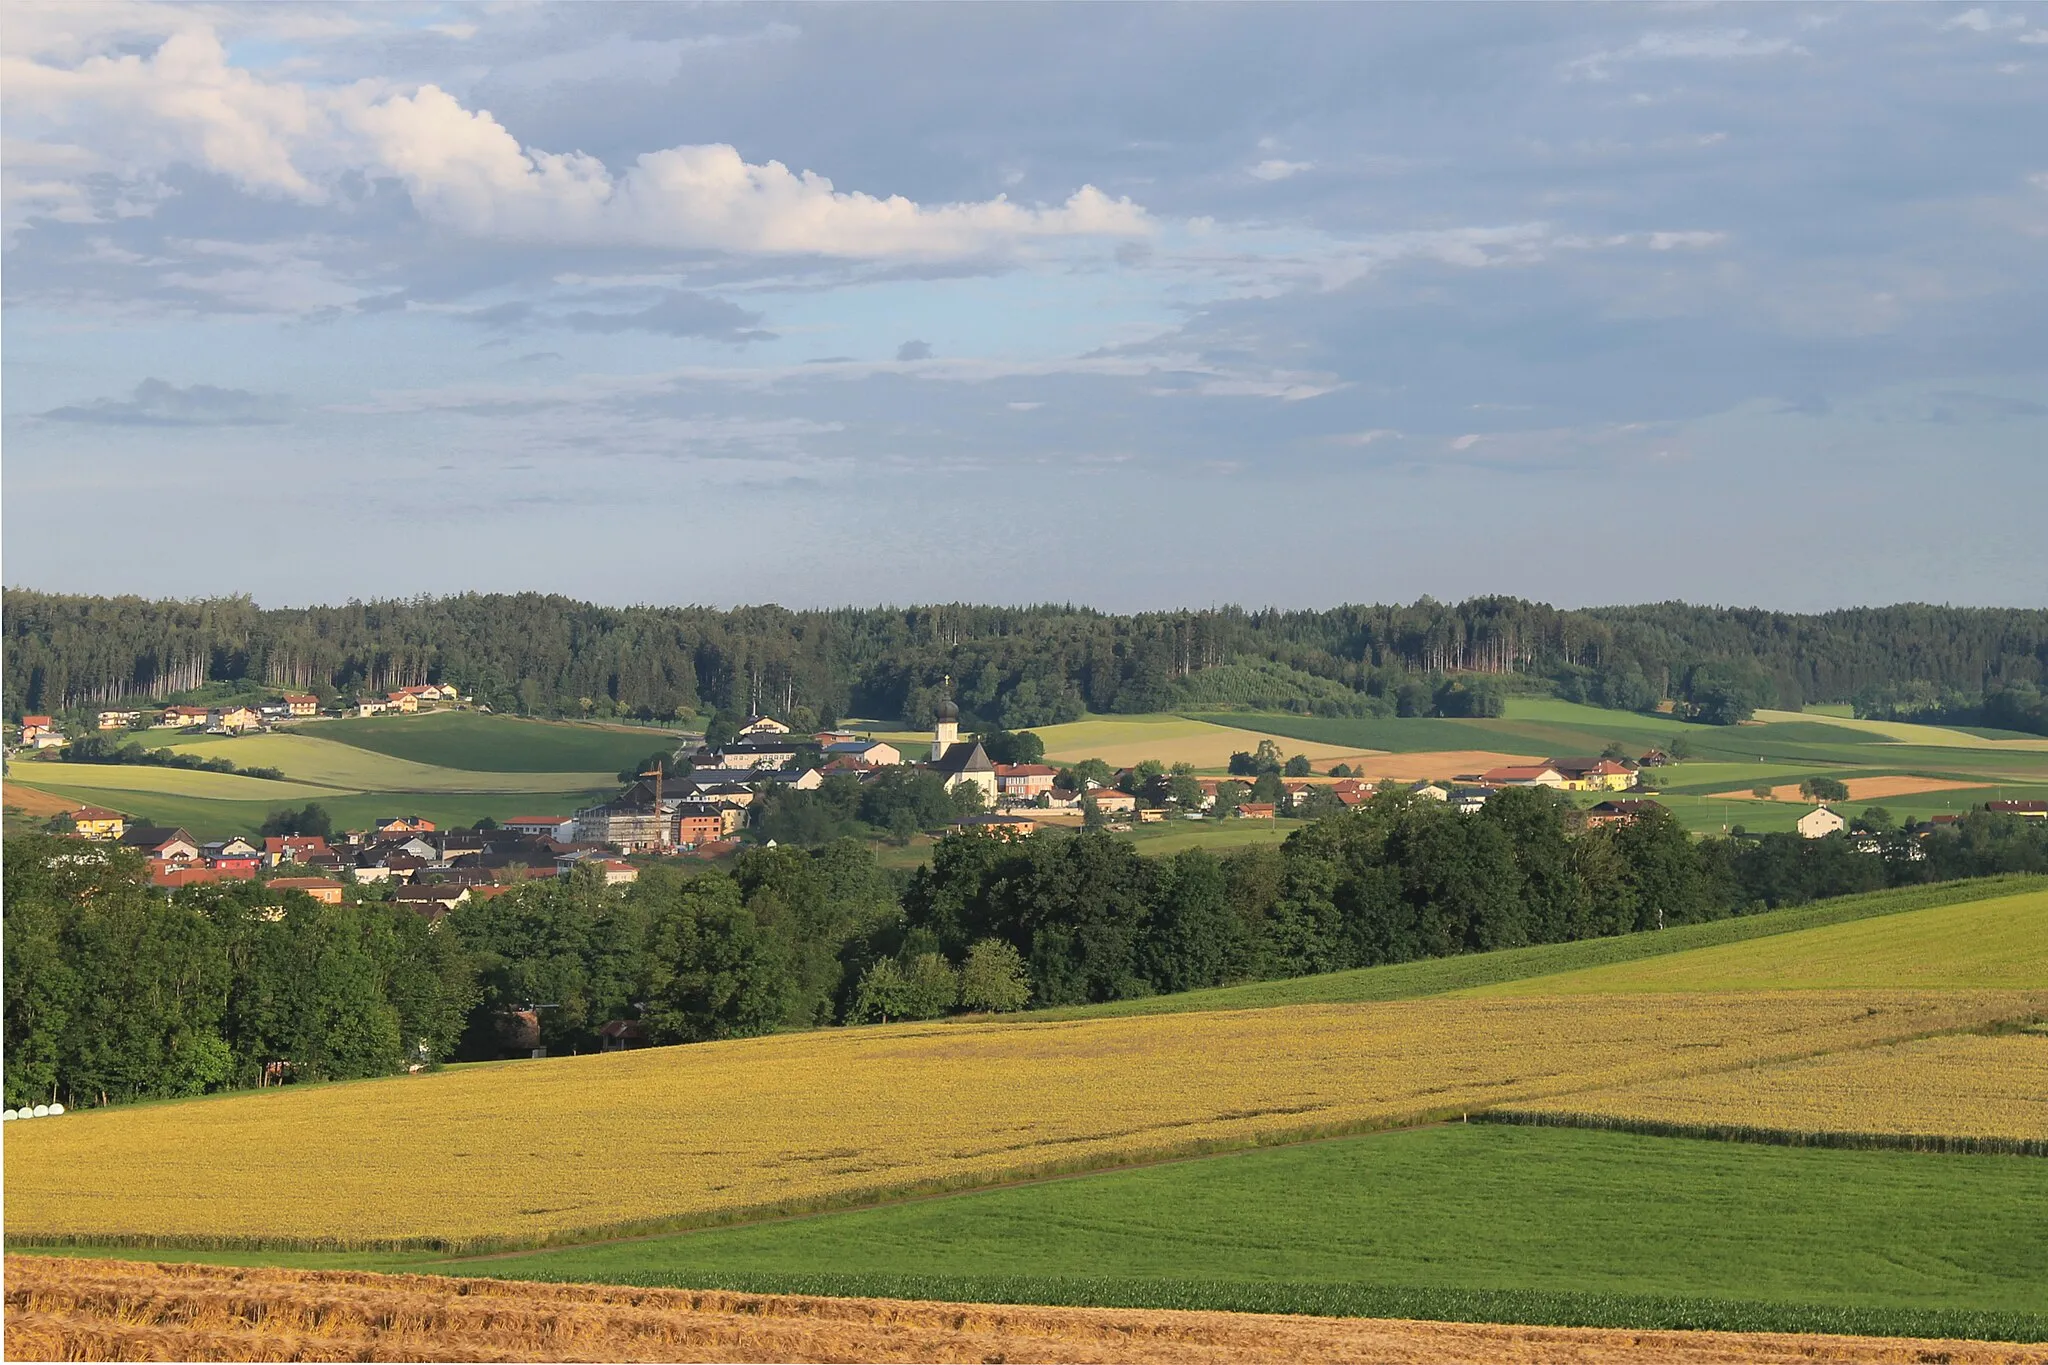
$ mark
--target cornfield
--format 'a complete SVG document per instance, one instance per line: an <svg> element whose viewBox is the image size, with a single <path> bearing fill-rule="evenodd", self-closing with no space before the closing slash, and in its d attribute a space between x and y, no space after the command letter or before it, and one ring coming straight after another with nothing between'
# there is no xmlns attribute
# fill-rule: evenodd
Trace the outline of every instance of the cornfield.
<svg viewBox="0 0 2048 1365"><path fill-rule="evenodd" d="M1944 1036L1678 1080L1669 1078L1507 1107L1488 1116L1496 1120L1831 1146L1902 1147L1908 1149L2048 1155L2048 1034Z"/></svg>
<svg viewBox="0 0 2048 1365"><path fill-rule="evenodd" d="M5 1167L7 1235L13 1240L331 1247L420 1246L467 1249L686 1227L1139 1160L1389 1126L1918 1037L2048 1012L2048 992L1783 992L1702 996L1448 999L1043 1023L895 1025L501 1066L74 1116L9 1131Z"/></svg>
<svg viewBox="0 0 2048 1365"><path fill-rule="evenodd" d="M1882 1365L1938 1360L1957 1365L2011 1365L2048 1360L2041 1348L1967 1341L1510 1326L1155 1310L1057 1308L532 1284L520 1282L9 1256L6 1261L5 1353L12 1359L182 1360L763 1361L843 1360L908 1361L1234 1362L1361 1361L1400 1365L1501 1360L1582 1365L1752 1365L1759 1362L1865 1362Z"/></svg>

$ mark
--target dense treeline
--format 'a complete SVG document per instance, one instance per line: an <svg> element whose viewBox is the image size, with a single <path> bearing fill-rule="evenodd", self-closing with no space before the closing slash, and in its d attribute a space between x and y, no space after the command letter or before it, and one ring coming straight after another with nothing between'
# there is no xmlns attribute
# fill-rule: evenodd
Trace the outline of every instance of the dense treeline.
<svg viewBox="0 0 2048 1365"><path fill-rule="evenodd" d="M1805 615L1667 604L1569 611L1504 597L1308 611L1220 609L1115 616L1073 606L993 607L967 605L792 611L776 607L604 607L541 594L477 595L264 611L245 597L184 602L6 591L5 700L10 713L56 712L239 682L345 695L428 681L454 681L497 710L549 715L600 714L662 719L711 710L897 717L927 725L946 676L969 720L1013 729L1072 719L1084 711L1137 713L1180 706L1235 705L1341 714L1431 714L1447 677L1486 675L1535 680L1572 698L1632 709L1673 697L1711 721L1760 705L1847 701L1867 689L1915 681L1978 698L1989 688L2048 680L2048 611L1905 605Z"/></svg>
<svg viewBox="0 0 2048 1365"><path fill-rule="evenodd" d="M1236 982L1642 931L1891 886L2048 868L2048 827L1979 810L1928 840L1879 833L1874 853L1848 837L1693 841L1662 812L1621 828L1577 830L1564 800L1540 789L1507 789L1470 817L1394 792L1304 826L1281 846L1144 859L1129 842L1098 833L951 837L903 884L878 868L870 845L843 839L811 852L782 846L744 851L728 873L650 865L630 887L610 888L590 869L458 905L435 930L411 910L378 901L330 906L248 882L186 887L167 898L147 888L139 861L127 852L35 835L7 841L5 861L5 1085L7 1102L96 1104L257 1084L267 1062L290 1061L293 1080L363 1077L456 1057L595 1050L607 1020L638 1020L652 1043L689 1042L848 1022L1113 1000Z"/></svg>

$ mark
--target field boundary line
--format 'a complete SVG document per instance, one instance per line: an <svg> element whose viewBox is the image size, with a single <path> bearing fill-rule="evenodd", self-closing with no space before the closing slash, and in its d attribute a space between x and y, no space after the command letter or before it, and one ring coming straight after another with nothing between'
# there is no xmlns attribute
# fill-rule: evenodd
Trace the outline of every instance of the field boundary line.
<svg viewBox="0 0 2048 1365"><path fill-rule="evenodd" d="M2048 1158L2048 1139L1930 1134L1860 1132L1843 1130L1798 1130L1746 1124L1680 1122L1583 1111L1528 1110L1503 1107L1474 1112L1472 1122L1511 1126L1548 1127L1619 1132L1651 1137L1685 1138L1761 1145L1848 1150L1885 1150L1964 1155L1994 1155Z"/></svg>

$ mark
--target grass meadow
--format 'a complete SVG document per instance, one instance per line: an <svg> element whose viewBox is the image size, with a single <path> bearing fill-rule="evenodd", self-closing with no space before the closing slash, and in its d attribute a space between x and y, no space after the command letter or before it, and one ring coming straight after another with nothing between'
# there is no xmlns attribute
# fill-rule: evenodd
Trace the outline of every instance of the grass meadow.
<svg viewBox="0 0 2048 1365"><path fill-rule="evenodd" d="M672 749L679 741L673 732L522 719L463 711L317 721L300 726L299 733L427 765L478 772L519 773L614 773L660 749Z"/></svg>
<svg viewBox="0 0 2048 1365"><path fill-rule="evenodd" d="M273 766L295 781L359 791L396 791L491 794L519 792L580 791L614 783L616 769L583 772L468 770L439 766L301 733L277 733L179 742L165 747L206 758L223 757L241 766Z"/></svg>

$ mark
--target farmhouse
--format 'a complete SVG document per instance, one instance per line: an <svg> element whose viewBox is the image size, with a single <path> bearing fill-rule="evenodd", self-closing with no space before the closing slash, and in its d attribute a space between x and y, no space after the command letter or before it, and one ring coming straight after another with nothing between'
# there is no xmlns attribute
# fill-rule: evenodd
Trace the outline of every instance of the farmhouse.
<svg viewBox="0 0 2048 1365"><path fill-rule="evenodd" d="M1819 806L1800 817L1796 824L1797 832L1805 839L1817 839L1846 829L1848 823L1842 816L1823 805Z"/></svg>
<svg viewBox="0 0 2048 1365"><path fill-rule="evenodd" d="M123 846L139 850L153 862L176 863L189 863L199 858L200 848L183 828L170 828L145 825L136 825L128 828L119 841Z"/></svg>
<svg viewBox="0 0 2048 1365"><path fill-rule="evenodd" d="M1448 802L1458 814L1474 814L1483 809L1488 800L1495 792L1492 788L1481 786L1476 787L1462 787L1453 789L1448 798Z"/></svg>
<svg viewBox="0 0 2048 1365"><path fill-rule="evenodd" d="M1236 806L1233 813L1238 819L1252 819L1271 820L1276 818L1275 803L1246 802Z"/></svg>
<svg viewBox="0 0 2048 1365"><path fill-rule="evenodd" d="M999 795L1005 799L1035 801L1038 797L1051 791L1057 772L1055 768L1041 764L997 764L995 770Z"/></svg>
<svg viewBox="0 0 2048 1365"><path fill-rule="evenodd" d="M1410 795L1416 798L1447 802L1450 794L1449 789L1438 783L1420 780L1409 788Z"/></svg>
<svg viewBox="0 0 2048 1365"><path fill-rule="evenodd" d="M158 728L187 728L204 725L208 722L210 713L207 708L181 705L173 705L166 707L157 724Z"/></svg>
<svg viewBox="0 0 2048 1365"><path fill-rule="evenodd" d="M1484 785L1496 787L1515 786L1537 786L1568 790L1572 785L1570 779L1547 762L1539 765L1513 765L1492 769L1481 775L1480 782Z"/></svg>
<svg viewBox="0 0 2048 1365"><path fill-rule="evenodd" d="M789 726L770 717L759 715L747 717L746 722L736 733L740 736L760 735L765 736L782 736L790 733Z"/></svg>
<svg viewBox="0 0 2048 1365"><path fill-rule="evenodd" d="M40 737L54 732L54 719L47 715L31 715L23 717L20 729L20 744L24 746L33 745Z"/></svg>
<svg viewBox="0 0 2048 1365"><path fill-rule="evenodd" d="M501 827L510 832L531 837L568 841L574 838L576 817L556 815L544 816L524 815L510 818Z"/></svg>
<svg viewBox="0 0 2048 1365"><path fill-rule="evenodd" d="M118 841L122 839L127 828L126 817L119 812L96 806L82 806L68 813L75 833L81 837L97 841Z"/></svg>
<svg viewBox="0 0 2048 1365"><path fill-rule="evenodd" d="M1635 770L1621 761L1604 758L1550 758L1546 764L1562 776L1564 789L1578 791L1605 790L1624 790L1635 784Z"/></svg>
<svg viewBox="0 0 2048 1365"><path fill-rule="evenodd" d="M134 727L141 719L141 712L133 710L106 710L98 713L97 720L97 728L103 731L128 729Z"/></svg>
<svg viewBox="0 0 2048 1365"><path fill-rule="evenodd" d="M1330 790L1339 802L1348 807L1362 804L1370 799L1375 791L1374 784L1369 780L1354 778L1342 778L1330 784Z"/></svg>
<svg viewBox="0 0 2048 1365"><path fill-rule="evenodd" d="M374 830L377 837L386 838L402 835L412 835L435 832L436 828L435 822L413 815L402 817L384 817L375 821Z"/></svg>
<svg viewBox="0 0 2048 1365"><path fill-rule="evenodd" d="M1109 788L1096 788L1083 793L1081 798L1084 802L1092 799L1099 811L1105 814L1134 812L1136 808L1136 796Z"/></svg>
<svg viewBox="0 0 2048 1365"><path fill-rule="evenodd" d="M235 733L260 727L263 719L256 710L247 706L237 705L213 709L207 716L208 727Z"/></svg>
<svg viewBox="0 0 2048 1365"><path fill-rule="evenodd" d="M2048 801L2038 800L2001 800L1987 802L1985 806L1986 812L2011 815L2031 819L2048 819Z"/></svg>
<svg viewBox="0 0 2048 1365"><path fill-rule="evenodd" d="M419 708L419 696L411 691L395 691L387 694L386 709L406 713L416 713Z"/></svg>
<svg viewBox="0 0 2048 1365"><path fill-rule="evenodd" d="M902 764L903 756L895 746L879 741L851 739L823 745L823 753L833 759L850 759L872 767L894 766Z"/></svg>
<svg viewBox="0 0 2048 1365"><path fill-rule="evenodd" d="M1632 824L1651 811L1662 808L1658 802L1640 799L1605 800L1591 808L1585 815L1587 828L1598 828Z"/></svg>
<svg viewBox="0 0 2048 1365"><path fill-rule="evenodd" d="M319 708L318 697L310 694L296 694L286 693L283 698L283 702L290 716L294 718L306 718L318 716Z"/></svg>

